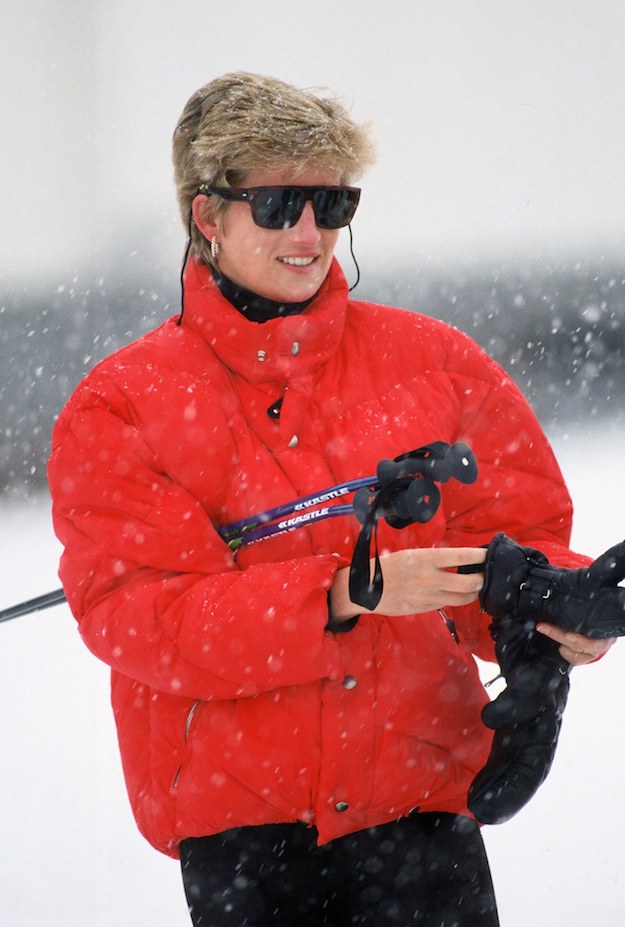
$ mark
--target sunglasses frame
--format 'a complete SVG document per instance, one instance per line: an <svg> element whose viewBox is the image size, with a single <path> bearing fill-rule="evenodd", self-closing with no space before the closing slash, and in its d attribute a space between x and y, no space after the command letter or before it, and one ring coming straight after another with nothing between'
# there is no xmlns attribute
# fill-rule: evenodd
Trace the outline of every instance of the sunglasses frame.
<svg viewBox="0 0 625 927"><path fill-rule="evenodd" d="M218 187L202 182L197 190L200 195L217 195L228 201L239 201L249 203L254 223L263 229L278 230L292 228L300 220L307 201L312 202L315 218L315 222L319 228L334 230L348 226L352 220L360 200L361 188L347 185L270 185L238 188L230 187ZM292 191L301 195L304 199L301 209L291 222L284 222L277 226L267 226L258 221L255 208L255 202L257 195L268 191L274 191L278 194L284 191ZM347 191L355 196L355 203L347 221L337 225L328 226L320 223L315 202L315 194L333 191Z"/></svg>

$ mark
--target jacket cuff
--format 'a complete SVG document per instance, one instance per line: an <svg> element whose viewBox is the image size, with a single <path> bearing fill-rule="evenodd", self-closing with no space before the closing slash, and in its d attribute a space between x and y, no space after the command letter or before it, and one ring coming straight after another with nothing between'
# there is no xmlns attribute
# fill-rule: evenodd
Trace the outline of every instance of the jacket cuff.
<svg viewBox="0 0 625 927"><path fill-rule="evenodd" d="M359 619L360 615L356 615L353 617L343 621L338 621L331 617L331 615L325 627L325 630L335 634L349 632L355 627Z"/></svg>
<svg viewBox="0 0 625 927"><path fill-rule="evenodd" d="M327 601L328 613L328 620L324 630L329 631L335 634L348 632L352 630L356 625L360 616L358 614L348 619L340 621L336 620L333 616L330 604L330 595L328 591Z"/></svg>

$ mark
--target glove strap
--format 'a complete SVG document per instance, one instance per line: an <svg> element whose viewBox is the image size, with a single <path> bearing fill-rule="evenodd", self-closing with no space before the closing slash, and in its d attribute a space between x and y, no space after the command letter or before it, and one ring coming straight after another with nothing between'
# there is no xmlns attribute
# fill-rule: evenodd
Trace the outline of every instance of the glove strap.
<svg viewBox="0 0 625 927"><path fill-rule="evenodd" d="M556 572L552 566L541 567L533 566L527 578L522 584L520 589L519 608L521 615L525 614L540 617L546 609L546 602L551 596L554 577Z"/></svg>

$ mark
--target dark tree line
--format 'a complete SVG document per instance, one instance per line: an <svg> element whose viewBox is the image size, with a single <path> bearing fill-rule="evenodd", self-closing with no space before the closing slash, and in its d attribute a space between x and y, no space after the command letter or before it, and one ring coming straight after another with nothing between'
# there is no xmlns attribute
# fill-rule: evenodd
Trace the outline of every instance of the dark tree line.
<svg viewBox="0 0 625 927"><path fill-rule="evenodd" d="M353 297L403 306L445 319L473 336L510 374L526 394L547 429L575 421L582 423L592 418L625 417L625 271L604 261L596 264L564 264L545 267L416 271L406 268L392 277L363 278ZM45 485L45 466L53 420L76 384L97 361L179 310L177 283L174 278L158 290L127 281L112 289L99 284L63 287L51 293L16 292L9 294L0 307L0 490L4 498L42 489Z"/></svg>

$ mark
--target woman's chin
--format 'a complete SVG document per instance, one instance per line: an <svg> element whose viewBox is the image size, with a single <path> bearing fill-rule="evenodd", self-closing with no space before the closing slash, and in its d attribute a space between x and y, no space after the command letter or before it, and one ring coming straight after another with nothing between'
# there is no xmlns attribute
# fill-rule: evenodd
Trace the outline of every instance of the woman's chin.
<svg viewBox="0 0 625 927"><path fill-rule="evenodd" d="M321 286L326 275L317 272L300 273L289 268L283 278L275 286L269 298L279 302L303 302L314 296Z"/></svg>

